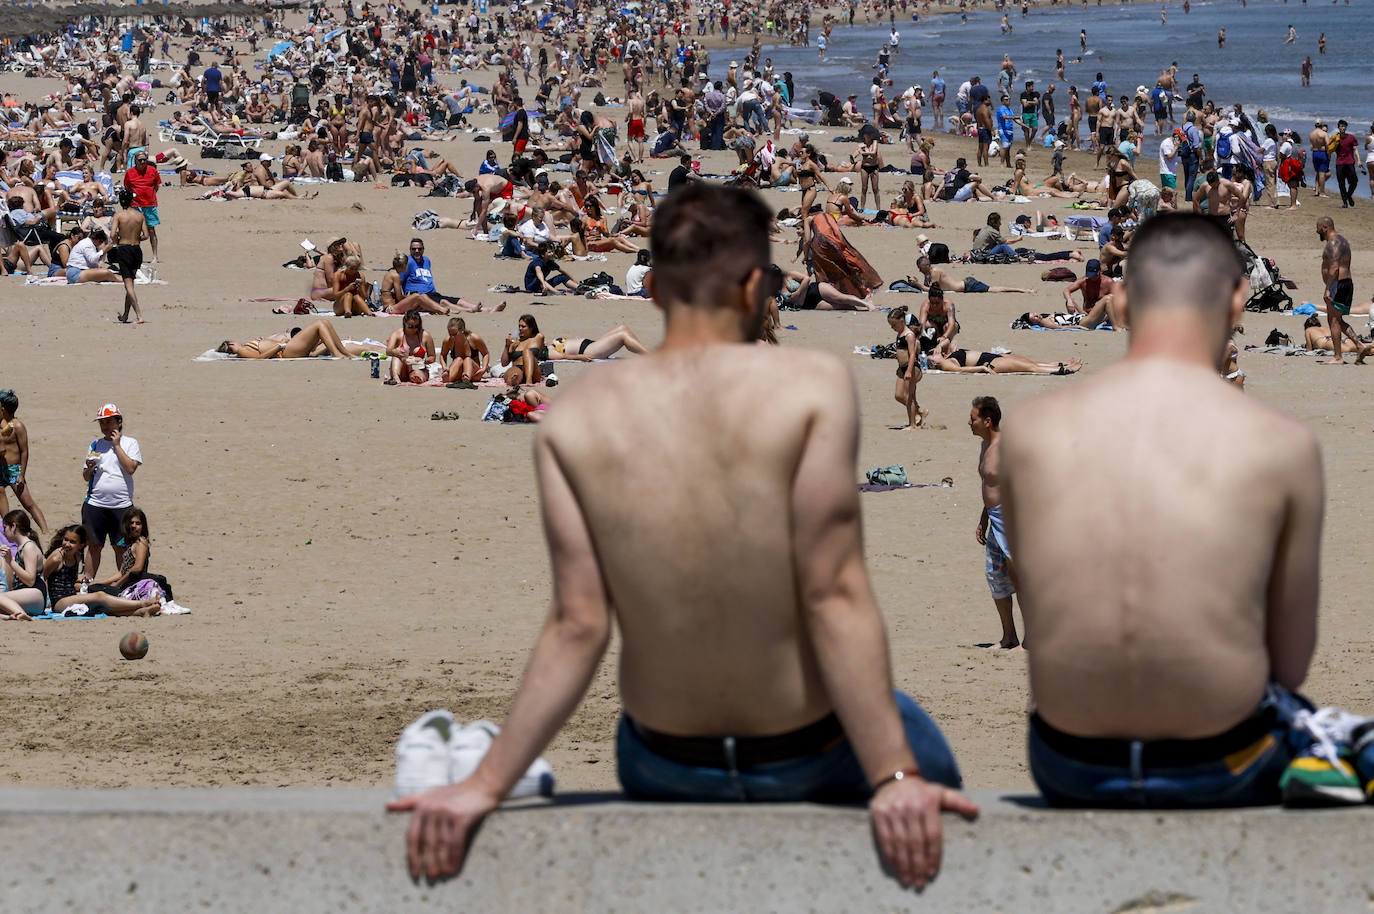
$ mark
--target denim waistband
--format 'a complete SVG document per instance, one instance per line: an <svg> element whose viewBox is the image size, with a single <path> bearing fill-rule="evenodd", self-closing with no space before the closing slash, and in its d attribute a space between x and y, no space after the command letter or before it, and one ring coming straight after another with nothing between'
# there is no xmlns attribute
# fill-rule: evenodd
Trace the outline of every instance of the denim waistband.
<svg viewBox="0 0 1374 914"><path fill-rule="evenodd" d="M816 722L786 733L760 737L689 737L666 734L645 727L627 714L625 718L629 726L646 747L656 754L681 764L730 770L744 770L761 765L781 762L828 751L844 739L845 734L837 716L832 712Z"/></svg>
<svg viewBox="0 0 1374 914"><path fill-rule="evenodd" d="M1278 726L1278 712L1267 700L1253 715L1223 733L1199 739L1172 739L1145 741L1127 739L1082 737L1064 733L1052 727L1036 713L1031 713L1030 726L1042 742L1053 751L1084 763L1120 767L1131 767L1135 761L1143 767L1162 768L1186 767L1216 761L1254 745ZM1139 754L1138 759L1133 759L1133 749L1137 745Z"/></svg>

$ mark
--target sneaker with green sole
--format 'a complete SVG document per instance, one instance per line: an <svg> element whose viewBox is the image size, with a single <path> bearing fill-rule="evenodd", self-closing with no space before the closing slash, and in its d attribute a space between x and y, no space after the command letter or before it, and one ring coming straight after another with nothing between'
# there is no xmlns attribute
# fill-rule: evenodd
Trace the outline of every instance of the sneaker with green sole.
<svg viewBox="0 0 1374 914"><path fill-rule="evenodd" d="M1301 806L1361 805L1366 801L1365 787L1355 768L1352 738L1354 731L1370 721L1337 708L1323 708L1315 712L1300 711L1294 722L1294 728L1305 732L1313 739L1310 747L1291 762L1279 780L1284 806Z"/></svg>

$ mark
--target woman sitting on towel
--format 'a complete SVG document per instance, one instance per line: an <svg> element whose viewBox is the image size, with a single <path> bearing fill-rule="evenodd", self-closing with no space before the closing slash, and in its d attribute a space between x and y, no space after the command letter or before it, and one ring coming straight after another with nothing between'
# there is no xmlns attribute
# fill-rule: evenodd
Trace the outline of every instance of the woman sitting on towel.
<svg viewBox="0 0 1374 914"><path fill-rule="evenodd" d="M30 518L24 510L16 509L4 515L2 528L6 542L0 544L0 566L3 570L7 591L0 594L0 615L7 619L26 620L45 611L47 603L46 583L41 576L43 557L41 548L33 535ZM11 552L8 543L17 543L17 551Z"/></svg>
<svg viewBox="0 0 1374 914"><path fill-rule="evenodd" d="M613 251L636 254L641 249L622 236L618 235L603 235L604 222L599 223L603 228L591 228L596 221L577 216L568 224L571 231L569 241L573 257L586 257L589 252L604 253Z"/></svg>
<svg viewBox="0 0 1374 914"><path fill-rule="evenodd" d="M276 334L243 342L226 340L217 348L217 352L247 359L304 358L327 354L339 358L352 358L332 325L326 321L320 320L304 328L293 328L289 334Z"/></svg>
<svg viewBox="0 0 1374 914"><path fill-rule="evenodd" d="M136 506L130 506L125 512L121 524L121 531L125 549L120 565L115 573L102 580L87 580L88 588L85 594L79 592L54 600L53 611L58 614L73 605L82 603L111 615L150 615L145 610L158 608L157 598L143 599L132 599L130 589L141 581L150 580L156 584L167 600L173 598L172 589L164 576L149 573L150 547L150 532L145 512Z"/></svg>
<svg viewBox="0 0 1374 914"><path fill-rule="evenodd" d="M347 254L343 262L343 269L336 270L333 277L334 303L334 315L346 318L356 316L372 316L371 310L367 303L366 296L369 286L362 272L359 258L353 254Z"/></svg>
<svg viewBox="0 0 1374 914"><path fill-rule="evenodd" d="M928 367L933 370L956 373L1019 373L1065 375L1077 372L1083 363L1078 359L1071 359L1064 362L1052 363L1036 362L1018 355L955 349L951 341L943 340L928 355Z"/></svg>
<svg viewBox="0 0 1374 914"><path fill-rule="evenodd" d="M538 384L543 378L538 364L549 357L548 347L533 315L525 314L518 319L518 339L507 334L502 353L500 374L508 386L519 386L523 384Z"/></svg>
<svg viewBox="0 0 1374 914"><path fill-rule="evenodd" d="M448 386L473 385L485 377L490 366L490 352L482 336L467 329L464 319L455 317L450 319L447 325L448 334L445 338L440 351L440 364L445 365L444 380Z"/></svg>
<svg viewBox="0 0 1374 914"><path fill-rule="evenodd" d="M555 338L549 346L549 360L564 360L591 361L608 358L623 349L635 354L645 354L648 350L631 330L622 323L596 339L564 337Z"/></svg>
<svg viewBox="0 0 1374 914"><path fill-rule="evenodd" d="M408 261L407 255L399 252L394 255L391 268L383 277L380 293L380 299L383 309L390 314L402 314L414 309L439 314L449 314L449 307L441 302L437 302L424 293L405 293L401 275L406 268Z"/></svg>

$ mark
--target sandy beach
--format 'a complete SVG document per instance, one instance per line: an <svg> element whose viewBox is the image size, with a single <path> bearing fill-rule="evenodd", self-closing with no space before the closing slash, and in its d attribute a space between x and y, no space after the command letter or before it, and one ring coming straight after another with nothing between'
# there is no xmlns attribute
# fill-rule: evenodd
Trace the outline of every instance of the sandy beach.
<svg viewBox="0 0 1374 914"><path fill-rule="evenodd" d="M311 273L281 268L307 236L318 245L339 234L361 242L373 280L412 236L410 217L422 209L465 218L470 201L422 197L420 190L348 183L324 185L313 201L201 202L196 188L162 188L160 285L139 286L146 326L117 325L119 286L25 287L21 278L0 279L7 386L17 390L33 446L29 485L53 526L75 522L84 492L80 469L100 403L117 402L144 452L134 500L150 517L153 569L170 578L191 615L153 620L13 623L0 627L0 731L0 784L34 786L385 785L392 778L394 741L402 726L427 709L448 706L461 718L502 719L549 601L549 579L530 458L533 428L478 422L490 391L382 386L363 361L196 362L206 349L303 324L250 298L306 295ZM929 375L918 388L933 428L899 432L891 363L849 354L856 347L892 341L882 314L785 312L782 345L819 348L847 358L863 395L860 469L899 462L915 483L953 477L954 485L863 496L867 559L888 624L896 683L927 707L950 738L969 788L1029 789L1024 743L1028 696L1024 651L989 648L999 631L973 530L978 519L977 442L965 427L970 399L991 393L1007 408L1078 378ZM1374 525L1360 505L1374 414L1374 367L1325 368L1314 358L1241 353L1249 394L1310 425L1322 440L1328 481L1320 641L1306 691L1314 700L1370 714L1374 640L1363 606L1365 556ZM490 285L520 282L524 265L492 259L493 248L456 229L423 233L441 291L509 308L466 318L470 327L497 344L526 311L552 336L590 336L625 322L651 346L662 334L653 303L500 295ZM1062 304L1062 285L1039 281L1040 266L969 267L983 282L1035 288L1035 294L955 295L965 345L986 349L1001 345L1036 360L1084 359L1086 376L1116 361L1127 342L1121 333L1012 331L1012 317ZM1357 302L1369 299L1374 262L1374 205L1348 210L1305 189L1297 212L1252 211L1249 242L1298 284L1295 301L1321 301L1316 217L1330 214L1353 245ZM614 645L585 701L547 753L563 789L616 790L613 732L618 712ZM1010 224L1020 212L1071 215L1063 200L1033 199L1029 204L933 203L930 237L960 252L993 208ZM888 283L913 271L917 231L869 226L845 231ZM1275 326L1300 340L1302 317L1249 314L1240 343L1259 345ZM490 146L460 132L452 142L430 143L469 175ZM335 320L344 339L385 338L399 317ZM940 135L933 156L938 170L974 153L973 142ZM146 632L152 647L145 661L123 662L115 645L133 627ZM603 269L620 281L633 256L611 253L605 263L566 263L576 279ZM31 98L60 84L6 73L0 88ZM703 171L723 173L736 162L732 152L703 153ZM233 166L181 145L182 155L221 174ZM919 296L881 291L879 306L919 305ZM814 140L827 153L852 151L829 129ZM617 368L559 363L561 379ZM797 192L765 191L770 208L798 205ZM1030 175L1048 174L1049 151L1032 149ZM1067 169L1090 172L1092 156L1071 153ZM660 190L672 161L648 162ZM899 190L903 175L882 176L884 198ZM794 246L777 244L775 260L789 265ZM460 421L431 421L434 410L458 411ZM440 338L445 320L427 316L425 327ZM143 120L153 124L174 108L164 103ZM1009 176L996 166L983 172L992 183ZM907 158L896 145L885 152L895 165Z"/></svg>

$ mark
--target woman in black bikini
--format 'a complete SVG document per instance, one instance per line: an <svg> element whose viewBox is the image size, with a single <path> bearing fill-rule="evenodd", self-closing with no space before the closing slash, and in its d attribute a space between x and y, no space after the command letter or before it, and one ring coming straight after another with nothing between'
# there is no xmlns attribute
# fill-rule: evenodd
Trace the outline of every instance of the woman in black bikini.
<svg viewBox="0 0 1374 914"><path fill-rule="evenodd" d="M154 579L168 600L173 596L165 578L149 573L150 547L146 514L135 506L130 506L125 512L121 527L126 547L118 571L106 579L88 582L88 593L77 593L53 601L53 613L59 613L74 605L83 603L112 615L120 616L127 615L147 616L154 615L160 610L160 599L131 599L121 596L128 588L144 579Z"/></svg>
<svg viewBox="0 0 1374 914"><path fill-rule="evenodd" d="M607 358L624 349L635 354L645 354L648 350L633 332L622 323L596 339L569 337L555 338L549 347L548 355L550 360L563 360L590 361Z"/></svg>
<svg viewBox="0 0 1374 914"><path fill-rule="evenodd" d="M549 354L544 338L533 315L525 314L520 317L518 323L518 340L507 333L501 360L508 367L502 378L508 386L519 386L523 384L538 384L542 379L539 362L547 359Z"/></svg>
<svg viewBox="0 0 1374 914"><path fill-rule="evenodd" d="M801 158L794 167L794 175L802 192L802 200L800 208L800 217L802 221L802 246L804 251L809 243L809 228L806 217L814 204L818 193L818 184L829 192L830 188L821 175L821 169L817 160L815 147L809 143L803 145Z"/></svg>
<svg viewBox="0 0 1374 914"><path fill-rule="evenodd" d="M861 188L860 210L866 209L866 202L870 185L875 201L875 207L879 207L881 203L878 176L883 163L879 148L878 137L875 133L869 135L867 142L861 144L857 154L859 161Z"/></svg>
<svg viewBox="0 0 1374 914"><path fill-rule="evenodd" d="M950 341L944 340L927 357L930 369L954 373L1018 373L1064 375L1075 373L1082 365L1081 360L1073 359L1056 363L1035 362L1024 357L1010 353L1001 355L989 352L955 349Z"/></svg>
<svg viewBox="0 0 1374 914"><path fill-rule="evenodd" d="M907 322L908 310L905 306L899 306L888 313L889 326L898 334L895 342L897 362L894 399L906 409L908 423L902 430L924 429L928 410L920 407L916 399L916 388L923 374L919 362L917 333Z"/></svg>
<svg viewBox="0 0 1374 914"><path fill-rule="evenodd" d="M52 539L43 567L43 575L47 585L49 596L54 605L61 599L78 593L80 580L84 575L84 559L87 541L84 526L73 524L58 530Z"/></svg>

